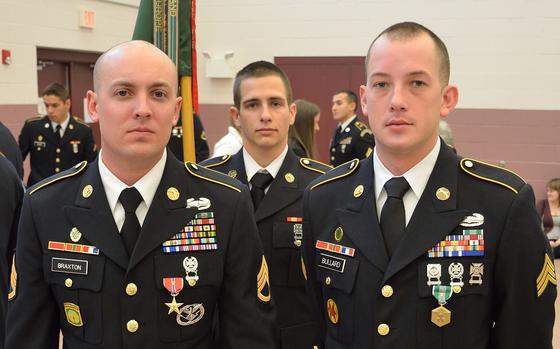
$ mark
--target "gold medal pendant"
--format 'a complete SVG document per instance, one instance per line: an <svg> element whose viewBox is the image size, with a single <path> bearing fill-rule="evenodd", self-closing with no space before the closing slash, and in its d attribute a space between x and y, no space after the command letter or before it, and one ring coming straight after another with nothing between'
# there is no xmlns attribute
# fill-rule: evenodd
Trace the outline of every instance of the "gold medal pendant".
<svg viewBox="0 0 560 349"><path fill-rule="evenodd" d="M446 308L442 305L440 305L440 306L432 310L431 315L431 320L436 326L441 327L445 326L451 323L451 311Z"/></svg>

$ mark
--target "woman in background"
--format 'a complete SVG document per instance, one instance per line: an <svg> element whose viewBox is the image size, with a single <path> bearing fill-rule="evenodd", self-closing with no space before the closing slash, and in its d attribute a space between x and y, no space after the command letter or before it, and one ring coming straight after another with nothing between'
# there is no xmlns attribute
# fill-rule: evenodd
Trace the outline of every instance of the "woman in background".
<svg viewBox="0 0 560 349"><path fill-rule="evenodd" d="M554 251L555 258L560 258L560 178L553 178L547 184L547 198L538 202L537 207L538 212L541 217L544 233L546 234L550 244Z"/></svg>
<svg viewBox="0 0 560 349"><path fill-rule="evenodd" d="M315 132L319 131L320 110L317 105L308 101L301 99L299 99L293 102L296 104L297 110L294 125L290 126L289 135L289 145L290 147L298 157L314 158L314 138Z"/></svg>

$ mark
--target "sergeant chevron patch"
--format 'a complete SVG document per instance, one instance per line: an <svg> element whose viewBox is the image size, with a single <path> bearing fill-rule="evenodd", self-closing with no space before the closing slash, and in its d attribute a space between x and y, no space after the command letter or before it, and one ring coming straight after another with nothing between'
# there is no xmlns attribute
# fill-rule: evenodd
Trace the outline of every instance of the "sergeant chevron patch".
<svg viewBox="0 0 560 349"><path fill-rule="evenodd" d="M537 287L537 298L541 296L544 293L550 281L553 285L557 285L557 281L555 271L554 265L549 256L545 253L544 261L542 270L538 277L536 281Z"/></svg>
<svg viewBox="0 0 560 349"><path fill-rule="evenodd" d="M271 298L270 288L269 275L267 263L265 258L263 254L262 260L261 267L259 272L257 276L257 295L258 299L265 303L269 302Z"/></svg>

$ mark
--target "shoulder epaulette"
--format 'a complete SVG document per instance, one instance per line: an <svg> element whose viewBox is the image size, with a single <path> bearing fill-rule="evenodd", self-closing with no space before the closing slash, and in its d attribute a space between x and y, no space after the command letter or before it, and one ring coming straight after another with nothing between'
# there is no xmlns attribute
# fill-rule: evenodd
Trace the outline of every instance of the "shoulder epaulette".
<svg viewBox="0 0 560 349"><path fill-rule="evenodd" d="M90 127L90 125L83 121L83 120L76 116L73 116L73 119L78 123L83 125L87 127Z"/></svg>
<svg viewBox="0 0 560 349"><path fill-rule="evenodd" d="M41 120L45 118L45 116L38 116L30 118L25 121L27 123L29 122Z"/></svg>
<svg viewBox="0 0 560 349"><path fill-rule="evenodd" d="M372 132L368 126L364 123L360 121L357 121L353 124L361 131L360 133L360 137L363 137L369 134L370 135L372 135Z"/></svg>
<svg viewBox="0 0 560 349"><path fill-rule="evenodd" d="M207 168L212 168L226 163L231 159L231 155L222 155L224 156L220 156L208 159L201 162L200 165L201 165Z"/></svg>
<svg viewBox="0 0 560 349"><path fill-rule="evenodd" d="M369 127L364 123L360 121L355 121L354 124L357 128L361 130L365 129L369 129Z"/></svg>
<svg viewBox="0 0 560 349"><path fill-rule="evenodd" d="M342 164L336 167L328 172L323 176L321 176L321 181L313 185L310 189L310 191L326 183L348 176L354 172L359 166L359 159L355 159L348 162Z"/></svg>
<svg viewBox="0 0 560 349"><path fill-rule="evenodd" d="M191 162L185 162L185 167L190 174L198 178L227 187L238 192L242 192L240 188L241 184L234 179L222 173L200 165L195 164Z"/></svg>
<svg viewBox="0 0 560 349"><path fill-rule="evenodd" d="M513 172L504 168L473 159L469 158L463 158L460 163L461 169L465 172L474 177L503 186L511 190L517 194L519 191L526 183L520 176Z"/></svg>
<svg viewBox="0 0 560 349"><path fill-rule="evenodd" d="M34 185L28 189L28 194L31 195L37 191L51 184L66 178L72 177L78 174L84 170L87 166L88 162L86 161L82 161L69 169L61 172L50 177Z"/></svg>
<svg viewBox="0 0 560 349"><path fill-rule="evenodd" d="M315 160L307 158L300 158L299 162L301 166L309 170L317 172L323 174L331 170L332 168L331 166Z"/></svg>

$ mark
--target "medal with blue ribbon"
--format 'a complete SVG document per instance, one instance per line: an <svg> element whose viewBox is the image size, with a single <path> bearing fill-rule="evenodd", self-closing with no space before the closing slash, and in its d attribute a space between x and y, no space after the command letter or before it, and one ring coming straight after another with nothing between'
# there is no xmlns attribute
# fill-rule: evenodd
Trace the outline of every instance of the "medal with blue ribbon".
<svg viewBox="0 0 560 349"><path fill-rule="evenodd" d="M436 326L441 327L448 325L451 321L451 311L444 307L446 303L452 295L453 293L452 287L448 286L438 285L432 286L432 294L438 302L440 306L432 310L431 316L431 320Z"/></svg>

